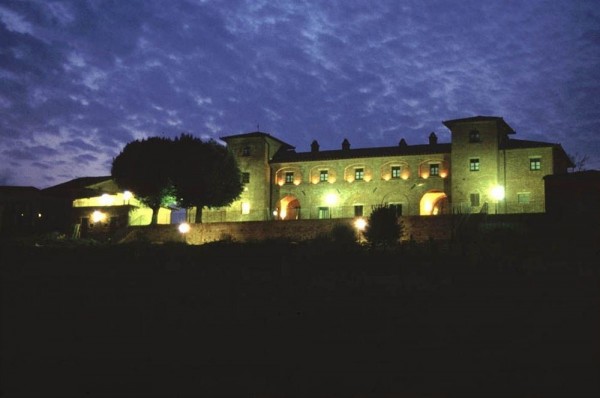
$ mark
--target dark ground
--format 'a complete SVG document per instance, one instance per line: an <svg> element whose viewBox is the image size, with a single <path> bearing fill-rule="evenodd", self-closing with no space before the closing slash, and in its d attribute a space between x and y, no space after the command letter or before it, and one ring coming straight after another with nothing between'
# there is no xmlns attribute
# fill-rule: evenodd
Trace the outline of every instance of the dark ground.
<svg viewBox="0 0 600 398"><path fill-rule="evenodd" d="M600 276L595 245L563 246L550 242L518 243L490 239L468 246L417 245L372 252L364 248L317 242L298 244L275 242L248 244L222 243L200 246L132 244L111 246L31 245L3 245L1 256L1 397L222 397L444 397L448 396L507 397L600 397Z"/></svg>

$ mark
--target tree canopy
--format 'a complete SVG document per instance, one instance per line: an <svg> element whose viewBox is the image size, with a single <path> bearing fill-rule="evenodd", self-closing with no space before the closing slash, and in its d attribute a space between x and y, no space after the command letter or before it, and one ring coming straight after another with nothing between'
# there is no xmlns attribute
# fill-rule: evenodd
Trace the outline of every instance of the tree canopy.
<svg viewBox="0 0 600 398"><path fill-rule="evenodd" d="M205 141L187 134L183 134L175 139L156 137L132 141L125 146L123 150L113 161L111 174L119 188L132 191L140 201L153 210L152 224L156 224L159 207L177 203L181 207L187 208L197 206L196 221L201 223L202 207L226 206L238 198L243 188L238 167L234 157L225 147L212 140Z"/></svg>

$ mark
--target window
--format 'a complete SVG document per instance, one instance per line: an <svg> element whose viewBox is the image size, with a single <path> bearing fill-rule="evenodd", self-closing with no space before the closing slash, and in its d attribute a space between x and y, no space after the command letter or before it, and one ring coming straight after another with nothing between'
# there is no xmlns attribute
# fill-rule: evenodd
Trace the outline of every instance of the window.
<svg viewBox="0 0 600 398"><path fill-rule="evenodd" d="M363 205L355 205L354 208L354 216L357 217L362 217L363 215Z"/></svg>
<svg viewBox="0 0 600 398"><path fill-rule="evenodd" d="M400 166L392 166L391 171L391 177L394 178L400 178L400 174L401 168Z"/></svg>
<svg viewBox="0 0 600 398"><path fill-rule="evenodd" d="M480 206L480 197L479 193L471 193L470 196L470 204L472 207L476 207Z"/></svg>
<svg viewBox="0 0 600 398"><path fill-rule="evenodd" d="M294 173L292 172L286 172L285 175L285 183L288 184L292 184L294 181Z"/></svg>
<svg viewBox="0 0 600 398"><path fill-rule="evenodd" d="M439 176L439 164L430 164L430 176Z"/></svg>
<svg viewBox="0 0 600 398"><path fill-rule="evenodd" d="M530 193L518 193L517 196L517 200L518 204L526 204L530 203Z"/></svg>
<svg viewBox="0 0 600 398"><path fill-rule="evenodd" d="M473 159L470 159L470 163L469 167L470 171L478 171L480 170L480 166L479 159L477 158Z"/></svg>
<svg viewBox="0 0 600 398"><path fill-rule="evenodd" d="M330 216L329 207L319 207L318 210L318 218L321 219L326 219L330 218Z"/></svg>
<svg viewBox="0 0 600 398"><path fill-rule="evenodd" d="M541 158L530 158L530 170L541 170Z"/></svg>
<svg viewBox="0 0 600 398"><path fill-rule="evenodd" d="M250 148L249 146L245 146L244 148L243 146L242 152L242 156L250 156Z"/></svg>
<svg viewBox="0 0 600 398"><path fill-rule="evenodd" d="M478 142L480 142L480 134L478 130L471 130L469 133L469 142L473 143Z"/></svg>
<svg viewBox="0 0 600 398"><path fill-rule="evenodd" d="M245 184L250 182L250 173L248 172L242 172L242 183L244 183Z"/></svg>
<svg viewBox="0 0 600 398"><path fill-rule="evenodd" d="M320 182L324 182L328 181L328 170L321 170L320 173Z"/></svg>
<svg viewBox="0 0 600 398"><path fill-rule="evenodd" d="M398 217L402 215L402 204L396 203L392 203L388 204L388 206L390 209L394 210L396 216Z"/></svg>
<svg viewBox="0 0 600 398"><path fill-rule="evenodd" d="M355 180L363 180L364 176L364 169L362 168L358 168L356 169L355 170Z"/></svg>

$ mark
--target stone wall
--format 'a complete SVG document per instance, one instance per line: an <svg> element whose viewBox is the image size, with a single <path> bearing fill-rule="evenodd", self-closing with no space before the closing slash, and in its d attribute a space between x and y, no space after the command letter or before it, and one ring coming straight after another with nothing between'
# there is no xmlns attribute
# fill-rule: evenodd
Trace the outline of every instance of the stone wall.
<svg viewBox="0 0 600 398"><path fill-rule="evenodd" d="M142 239L154 242L168 242L185 241L191 244L199 244L228 239L239 241L274 239L307 240L330 233L336 225L346 225L354 229L354 218L344 218L342 219L313 220L273 221L229 222L198 224L191 224L191 230L185 236L178 232L177 225L162 225L138 227L130 227L129 232L122 241L129 241ZM405 229L401 240L425 241L431 238L437 240L446 240L451 238L455 219L451 216L425 217L417 216L400 217Z"/></svg>

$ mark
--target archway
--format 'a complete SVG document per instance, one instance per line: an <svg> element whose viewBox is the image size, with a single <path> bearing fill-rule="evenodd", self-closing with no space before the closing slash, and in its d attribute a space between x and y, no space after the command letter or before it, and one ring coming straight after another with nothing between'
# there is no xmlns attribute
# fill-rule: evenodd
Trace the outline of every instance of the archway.
<svg viewBox="0 0 600 398"><path fill-rule="evenodd" d="M435 191L424 194L420 202L420 215L435 215L444 214L447 209L447 196L444 192Z"/></svg>
<svg viewBox="0 0 600 398"><path fill-rule="evenodd" d="M299 200L295 196L291 195L288 195L278 201L276 209L274 215L275 219L282 220L295 220L300 219L300 214L301 208Z"/></svg>

